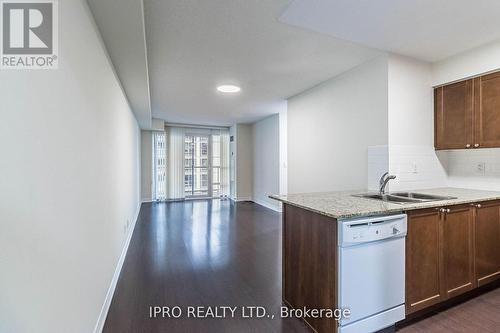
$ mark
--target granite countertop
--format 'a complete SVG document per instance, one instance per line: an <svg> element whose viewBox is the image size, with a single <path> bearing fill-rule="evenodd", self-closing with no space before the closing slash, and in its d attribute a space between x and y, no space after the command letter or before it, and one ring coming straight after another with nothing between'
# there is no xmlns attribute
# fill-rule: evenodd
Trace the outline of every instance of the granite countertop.
<svg viewBox="0 0 500 333"><path fill-rule="evenodd" d="M292 194L282 196L278 195L271 195L270 198L298 207L324 215L335 218L345 218L367 216L386 214L425 208L438 207L500 199L500 192L478 190L457 188L435 188L431 189L413 190L410 192L457 197L457 199L453 199L430 202L416 203L390 203L377 200L351 196L354 194L359 194L368 192L363 190L357 191L325 192L312 193Z"/></svg>

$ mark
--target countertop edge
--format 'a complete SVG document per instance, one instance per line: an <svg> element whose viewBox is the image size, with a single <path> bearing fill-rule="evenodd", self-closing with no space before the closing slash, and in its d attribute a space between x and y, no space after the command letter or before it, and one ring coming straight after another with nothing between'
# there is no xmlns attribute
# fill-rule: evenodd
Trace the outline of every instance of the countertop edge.
<svg viewBox="0 0 500 333"><path fill-rule="evenodd" d="M417 204L420 206L407 206L401 205L401 207L395 207L382 210L376 210L364 212L348 214L333 214L302 205L285 199L280 196L274 195L269 195L268 197L286 204L293 206L336 219L340 219L360 217L379 215L386 214L390 214L415 210L435 208L443 206L452 206L482 202L500 200L500 195L477 199L454 199L422 203ZM371 200L370 198L365 200Z"/></svg>

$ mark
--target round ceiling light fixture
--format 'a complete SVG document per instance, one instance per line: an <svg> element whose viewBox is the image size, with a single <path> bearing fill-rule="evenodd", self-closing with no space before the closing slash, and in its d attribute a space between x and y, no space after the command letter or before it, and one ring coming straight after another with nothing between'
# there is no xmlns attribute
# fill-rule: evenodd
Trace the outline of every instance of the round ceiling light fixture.
<svg viewBox="0 0 500 333"><path fill-rule="evenodd" d="M226 93L236 93L241 91L241 89L239 86L233 85L221 85L216 87L219 92Z"/></svg>

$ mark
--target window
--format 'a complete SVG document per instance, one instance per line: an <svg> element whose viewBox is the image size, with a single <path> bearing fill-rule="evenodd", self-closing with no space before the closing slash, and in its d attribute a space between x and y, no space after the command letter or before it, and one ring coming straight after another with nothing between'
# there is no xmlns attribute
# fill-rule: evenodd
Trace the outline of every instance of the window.
<svg viewBox="0 0 500 333"><path fill-rule="evenodd" d="M184 158L184 193L186 197L212 197L227 196L229 189L229 136L227 132L222 130L211 130L211 133L201 134L198 130L196 134L184 133L183 150Z"/></svg>
<svg viewBox="0 0 500 333"><path fill-rule="evenodd" d="M208 176L209 162L208 158L209 152L209 136L197 134L195 135L185 135L185 150L184 163L185 185L185 194L187 197L200 196L204 196L206 197L211 196L209 192L209 183Z"/></svg>

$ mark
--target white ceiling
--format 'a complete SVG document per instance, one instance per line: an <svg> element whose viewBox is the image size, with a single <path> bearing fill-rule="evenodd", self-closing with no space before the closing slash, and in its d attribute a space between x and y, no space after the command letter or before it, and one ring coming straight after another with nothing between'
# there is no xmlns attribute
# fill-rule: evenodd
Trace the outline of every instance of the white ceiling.
<svg viewBox="0 0 500 333"><path fill-rule="evenodd" d="M152 123L148 74L145 41L144 18L141 0L87 0L107 50L127 98L141 128L150 128Z"/></svg>
<svg viewBox="0 0 500 333"><path fill-rule="evenodd" d="M142 128L151 128L151 116L171 122L210 125L231 125L238 122L252 122L282 110L286 99L383 53L389 51L429 61L436 61L495 40L500 39L500 0L426 0L412 1L390 0L294 0L225 0L87 0L91 9L124 90ZM242 92L232 97L215 92L218 84L240 84Z"/></svg>
<svg viewBox="0 0 500 333"><path fill-rule="evenodd" d="M401 54L428 61L436 61L478 46L500 39L500 0L421 0L416 1L392 0L294 0L280 18L282 22L352 41L368 46Z"/></svg>
<svg viewBox="0 0 500 333"><path fill-rule="evenodd" d="M379 51L281 23L276 19L288 5L289 0L144 0L146 34L153 117L163 119L169 122L214 125L229 125L239 122L251 122L276 112L282 107L285 99L357 65L379 55ZM216 85L230 83L241 85L242 92L233 96L222 95L216 92Z"/></svg>

